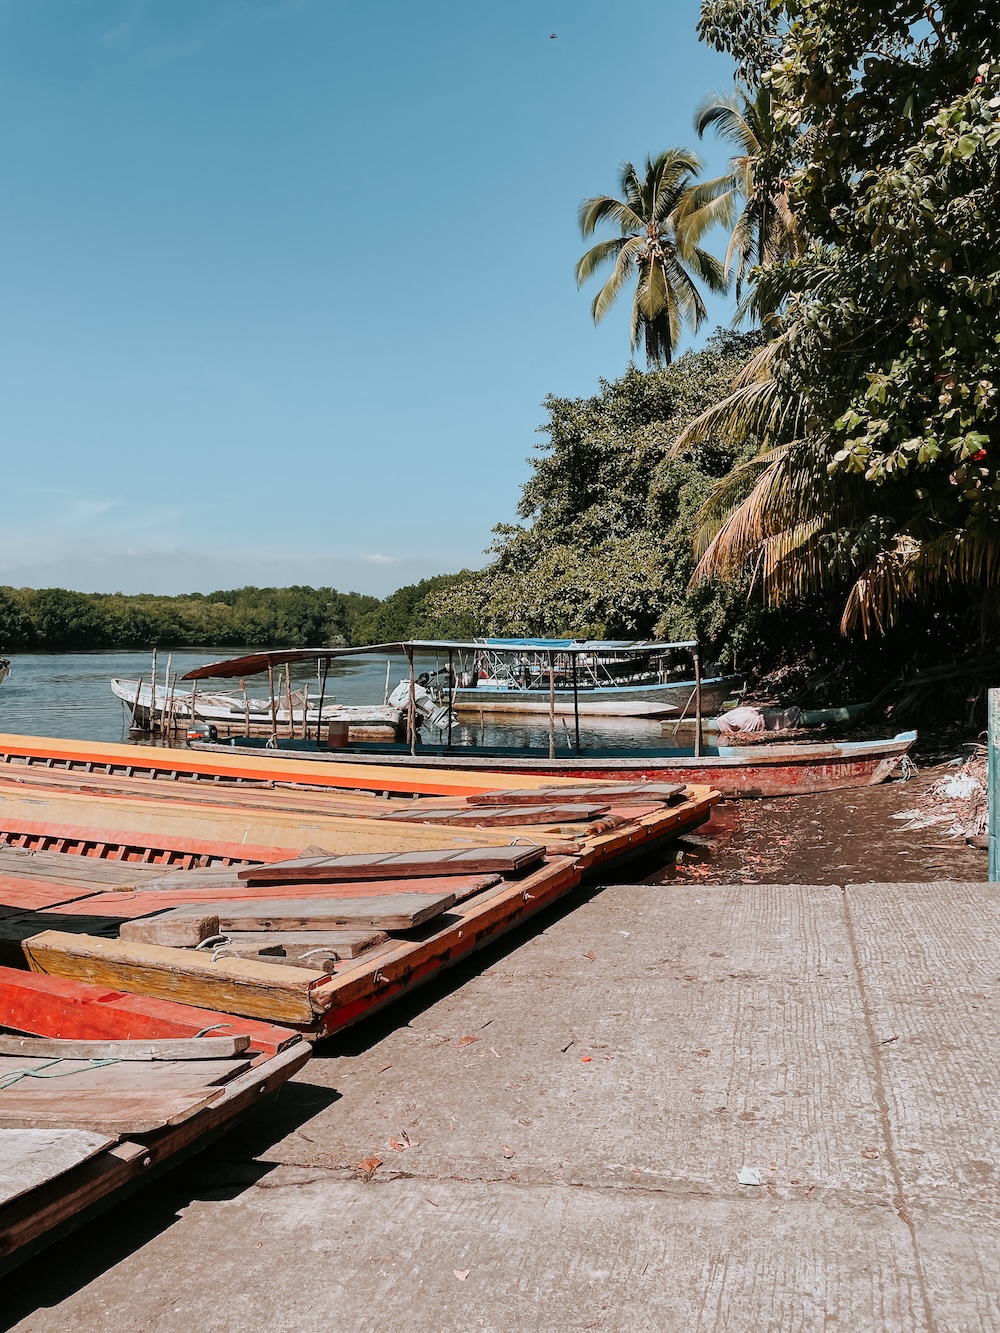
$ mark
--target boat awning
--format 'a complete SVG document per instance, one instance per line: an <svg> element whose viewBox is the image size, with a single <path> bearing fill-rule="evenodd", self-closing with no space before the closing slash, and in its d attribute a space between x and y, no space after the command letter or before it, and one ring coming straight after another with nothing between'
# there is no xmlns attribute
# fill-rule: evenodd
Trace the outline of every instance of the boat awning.
<svg viewBox="0 0 1000 1333"><path fill-rule="evenodd" d="M463 651L469 652L482 651L522 653L527 649L582 655L600 651L631 652L639 654L676 649L692 649L698 646L696 641L666 643L656 642L610 642L546 640L482 640L460 641L411 640L356 647L325 647L264 650L194 668L183 676L184 680L249 677L280 665L311 661L327 661L366 654L378 654Z"/></svg>

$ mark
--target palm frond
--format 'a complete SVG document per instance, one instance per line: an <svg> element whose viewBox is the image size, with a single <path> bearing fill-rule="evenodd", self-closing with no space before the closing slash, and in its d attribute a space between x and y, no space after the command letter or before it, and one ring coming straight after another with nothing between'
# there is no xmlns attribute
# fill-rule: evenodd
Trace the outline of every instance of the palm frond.
<svg viewBox="0 0 1000 1333"><path fill-rule="evenodd" d="M591 236L601 222L609 221L618 226L623 236L630 232L643 230L644 224L642 218L629 204L608 196L597 196L583 201L578 211L578 222L583 236Z"/></svg>

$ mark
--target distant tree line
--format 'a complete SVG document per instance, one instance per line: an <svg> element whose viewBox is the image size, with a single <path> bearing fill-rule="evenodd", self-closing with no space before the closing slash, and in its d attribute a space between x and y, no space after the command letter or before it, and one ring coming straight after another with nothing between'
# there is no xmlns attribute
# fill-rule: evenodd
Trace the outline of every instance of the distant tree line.
<svg viewBox="0 0 1000 1333"><path fill-rule="evenodd" d="M429 595L441 593L463 575L444 575L400 589L383 600L354 592L343 593L329 587L245 588L170 596L81 593L58 588L40 589L0 587L0 651L55 650L202 646L231 647L350 645L398 639L472 633L471 618L449 612L436 617L426 608Z"/></svg>

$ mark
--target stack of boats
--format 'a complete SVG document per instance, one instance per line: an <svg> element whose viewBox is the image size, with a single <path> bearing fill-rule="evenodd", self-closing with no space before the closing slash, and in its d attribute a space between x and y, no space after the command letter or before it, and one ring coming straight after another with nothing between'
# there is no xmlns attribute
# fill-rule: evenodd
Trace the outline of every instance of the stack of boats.
<svg viewBox="0 0 1000 1333"><path fill-rule="evenodd" d="M624 858L655 850L707 819L719 794L708 787L649 783L588 783L337 763L319 766L285 754L249 756L5 736L0 741L0 1017L7 1034L0 1037L0 1266L12 1265L89 1211L121 1196L275 1092L308 1058L311 1040L338 1032L526 920L594 875L616 874Z"/></svg>

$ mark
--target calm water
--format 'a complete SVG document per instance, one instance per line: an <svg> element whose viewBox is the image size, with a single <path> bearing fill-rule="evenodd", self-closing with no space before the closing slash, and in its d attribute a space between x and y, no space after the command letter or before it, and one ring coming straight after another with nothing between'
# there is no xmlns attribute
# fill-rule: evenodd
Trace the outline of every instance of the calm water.
<svg viewBox="0 0 1000 1333"><path fill-rule="evenodd" d="M19 654L12 657L12 672L0 685L0 732L117 742L129 740L126 711L110 690L111 677L150 680L150 654L145 651L97 651L69 653ZM345 704L370 704L384 701L386 659L360 658L332 664L325 696ZM581 720L581 743L586 747L642 748L670 744L669 736L663 736L658 722L606 718ZM507 719L486 722L484 734L479 721L454 728L453 743L483 739L487 744L547 746L547 720ZM180 675L199 664L237 655L238 649L181 649L172 654L171 672ZM559 744L571 743L573 718L557 718ZM246 681L250 697L267 697L267 684L265 676ZM405 658L393 659L390 677L392 687L407 675ZM317 679L312 670L293 670L293 686ZM168 653L160 651L157 661L157 680L162 686ZM418 672L445 665L430 658L418 663ZM189 688L178 683L178 692Z"/></svg>

